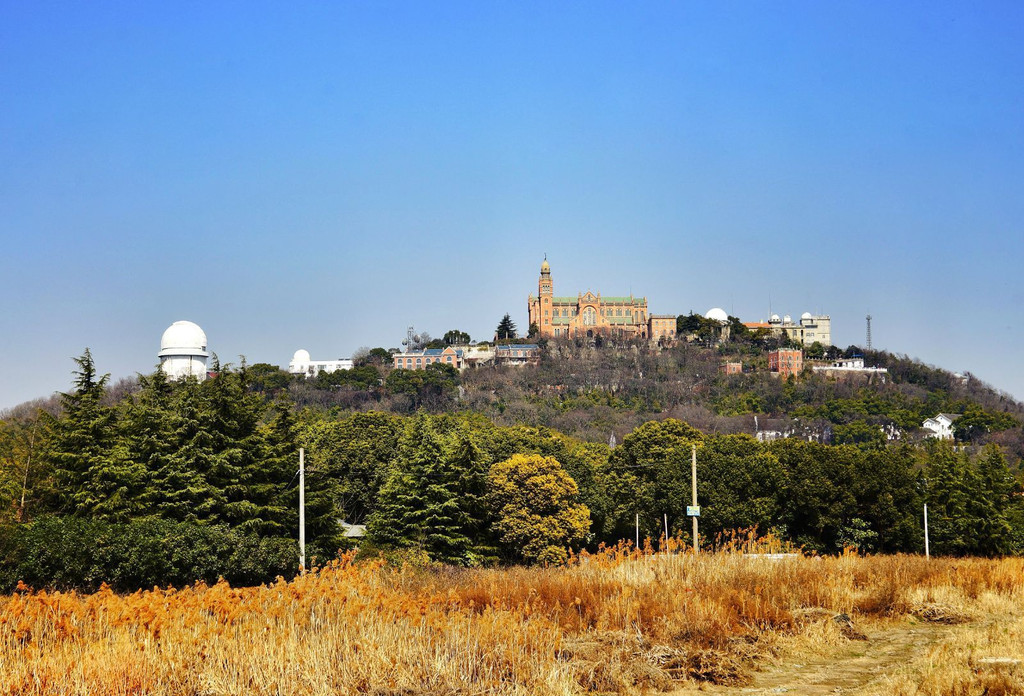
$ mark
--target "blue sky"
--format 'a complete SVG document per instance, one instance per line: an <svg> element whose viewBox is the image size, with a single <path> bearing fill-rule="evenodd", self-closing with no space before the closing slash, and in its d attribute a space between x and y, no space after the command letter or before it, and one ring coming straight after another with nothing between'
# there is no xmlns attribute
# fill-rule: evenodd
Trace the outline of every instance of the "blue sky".
<svg viewBox="0 0 1024 696"><path fill-rule="evenodd" d="M200 323L221 360L285 364L298 347L321 359L348 356L360 346L398 346L409 324L438 336L453 327L487 339L505 311L525 329L527 300L547 252L558 295L586 290L647 296L653 313L685 313L720 306L746 320L811 311L831 314L836 344L863 343L866 313L872 313L874 345L953 370L966 371L1024 398L1024 279L1024 5L1017 3L644 2L32 3L0 2L0 408L70 387L72 358L89 346L100 369L116 378L154 369L161 331L180 318Z"/></svg>

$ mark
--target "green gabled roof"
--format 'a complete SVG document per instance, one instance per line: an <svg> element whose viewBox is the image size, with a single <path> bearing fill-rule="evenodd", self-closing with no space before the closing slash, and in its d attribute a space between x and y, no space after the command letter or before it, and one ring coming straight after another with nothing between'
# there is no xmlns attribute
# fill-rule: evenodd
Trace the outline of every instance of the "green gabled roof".
<svg viewBox="0 0 1024 696"><path fill-rule="evenodd" d="M646 304L646 299L639 297L630 297L609 296L601 298L603 303L634 305L642 305Z"/></svg>
<svg viewBox="0 0 1024 696"><path fill-rule="evenodd" d="M646 298L621 296L604 296L599 298L602 305L613 304L632 306L642 306L646 304ZM586 296L582 295L578 297L568 296L553 296L551 299L553 305L569 305L574 306L578 304L581 298ZM596 301L598 296L594 295Z"/></svg>

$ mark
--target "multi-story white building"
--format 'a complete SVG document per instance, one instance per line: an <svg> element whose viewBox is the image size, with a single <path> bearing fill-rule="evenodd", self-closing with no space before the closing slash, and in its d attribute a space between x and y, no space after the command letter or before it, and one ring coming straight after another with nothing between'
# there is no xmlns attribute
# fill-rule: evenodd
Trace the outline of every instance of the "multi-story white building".
<svg viewBox="0 0 1024 696"><path fill-rule="evenodd" d="M887 374L887 368L866 366L863 357L854 357L852 358L842 358L831 361L826 365L813 365L812 370L817 373L821 373L829 376L840 377L847 375L880 375L883 382Z"/></svg>
<svg viewBox="0 0 1024 696"><path fill-rule="evenodd" d="M794 321L789 314L782 317L774 313L767 322L745 322L744 325L749 329L754 330L765 328L771 331L772 335L779 336L784 334L792 340L797 342L804 346L809 346L816 342L827 347L832 345L831 338L831 321L829 315L813 315L808 312L804 312L798 321Z"/></svg>
<svg viewBox="0 0 1024 696"><path fill-rule="evenodd" d="M302 374L308 377L314 377L322 372L330 373L335 371L352 369L353 365L352 359L342 358L335 360L312 360L309 352L303 349L299 349L294 354L287 371L292 374Z"/></svg>

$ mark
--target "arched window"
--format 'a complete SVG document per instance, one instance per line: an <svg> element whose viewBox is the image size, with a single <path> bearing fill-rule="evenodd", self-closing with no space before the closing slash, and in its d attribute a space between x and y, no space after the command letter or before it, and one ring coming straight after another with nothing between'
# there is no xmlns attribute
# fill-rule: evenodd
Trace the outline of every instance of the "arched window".
<svg viewBox="0 0 1024 696"><path fill-rule="evenodd" d="M591 326L596 325L596 313L593 307L587 307L582 311L583 320L583 324L587 326Z"/></svg>

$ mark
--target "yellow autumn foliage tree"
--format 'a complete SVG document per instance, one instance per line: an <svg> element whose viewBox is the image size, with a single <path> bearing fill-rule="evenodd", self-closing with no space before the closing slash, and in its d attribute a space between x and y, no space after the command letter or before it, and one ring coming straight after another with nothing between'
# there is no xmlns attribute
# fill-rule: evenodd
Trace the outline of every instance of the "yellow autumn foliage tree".
<svg viewBox="0 0 1024 696"><path fill-rule="evenodd" d="M493 530L498 534L502 547L509 550L516 560L540 563L562 563L568 558L568 546L582 542L590 529L590 510L577 501L578 485L554 457L517 454L492 466L489 473L489 501L496 518Z"/></svg>

